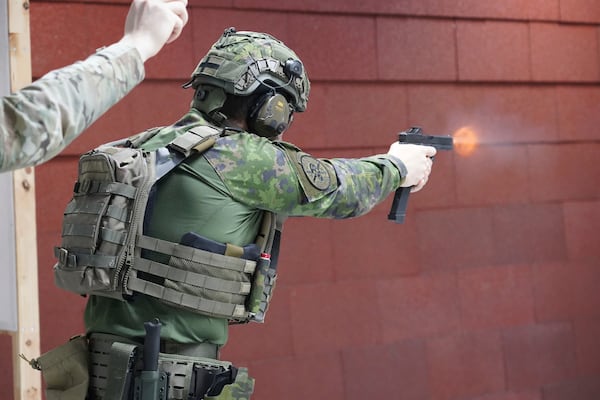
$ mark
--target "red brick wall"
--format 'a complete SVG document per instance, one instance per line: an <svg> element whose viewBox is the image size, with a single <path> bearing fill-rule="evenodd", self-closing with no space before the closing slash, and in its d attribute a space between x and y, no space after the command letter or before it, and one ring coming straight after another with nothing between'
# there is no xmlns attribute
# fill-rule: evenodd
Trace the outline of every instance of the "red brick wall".
<svg viewBox="0 0 600 400"><path fill-rule="evenodd" d="M597 400L600 396L600 271L597 232L600 227L600 87L600 7L595 0L462 0L375 0L345 1L190 0L191 19L181 39L148 64L147 80L56 159L37 169L38 222L42 344L44 352L82 330L80 317L85 301L56 289L51 282L52 246L58 243L61 214L74 180L77 155L97 144L138 131L149 126L170 123L187 108L191 94L179 88L209 46L227 26L271 32L299 53L314 84L307 114L298 116L286 139L317 155L357 156L386 151L398 131L416 123L432 133L451 133L463 126L473 126L483 143L472 157L440 153L427 189L411 197L406 224L398 226L385 220L390 200L365 217L351 221L291 220L286 226L279 285L267 324L235 327L222 357L250 367L257 380L256 399L303 399L352 400L378 398L413 400ZM34 1L31 7L33 70L36 76L89 54L93 49L119 39L128 1ZM0 361L2 394L11 393L10 358Z"/></svg>

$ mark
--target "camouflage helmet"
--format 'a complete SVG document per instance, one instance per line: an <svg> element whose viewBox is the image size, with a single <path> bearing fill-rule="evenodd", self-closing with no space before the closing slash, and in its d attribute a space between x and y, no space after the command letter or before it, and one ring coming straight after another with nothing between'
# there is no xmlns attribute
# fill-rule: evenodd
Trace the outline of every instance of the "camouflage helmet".
<svg viewBox="0 0 600 400"><path fill-rule="evenodd" d="M225 93L242 96L246 96L254 93L258 90L270 89L282 94L286 97L294 111L301 112L306 109L310 87L310 83L302 64L297 55L282 42L269 34L246 31L237 31L233 28L228 28L200 61L193 73L190 81L183 86L196 88L206 85L215 86L223 89Z"/></svg>

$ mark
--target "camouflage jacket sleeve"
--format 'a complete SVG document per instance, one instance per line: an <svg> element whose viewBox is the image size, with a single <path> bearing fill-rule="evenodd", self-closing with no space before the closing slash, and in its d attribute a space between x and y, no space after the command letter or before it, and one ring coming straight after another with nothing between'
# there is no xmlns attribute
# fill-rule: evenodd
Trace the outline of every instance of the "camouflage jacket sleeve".
<svg viewBox="0 0 600 400"><path fill-rule="evenodd" d="M144 70L143 61L135 48L119 44L115 44L101 50L85 60L51 72L19 91L3 98L0 110L0 171L10 170L41 163L51 158L60 152L84 130L124 96L144 78Z"/></svg>
<svg viewBox="0 0 600 400"><path fill-rule="evenodd" d="M355 159L317 159L287 143L274 143L244 134L221 138L213 148L204 155L220 177L233 198L250 206L290 216L309 216L342 219L359 216L366 213L401 185L407 170L401 161L385 154Z"/></svg>

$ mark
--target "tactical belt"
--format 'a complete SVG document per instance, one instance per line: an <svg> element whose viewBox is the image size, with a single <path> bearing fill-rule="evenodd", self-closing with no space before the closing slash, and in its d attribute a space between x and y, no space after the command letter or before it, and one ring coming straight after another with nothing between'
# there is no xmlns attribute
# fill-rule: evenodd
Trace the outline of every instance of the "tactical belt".
<svg viewBox="0 0 600 400"><path fill-rule="evenodd" d="M199 375L202 379L209 374L213 380L216 378L224 380L226 385L233 382L237 370L231 363L216 360L218 349L217 345L205 343L189 345L179 344L168 342L161 342L161 350L168 351L175 350L180 354L159 353L159 372L164 395L160 398L166 400L176 400L201 399L208 388L199 384ZM132 386L135 376L138 376L143 367L141 357L143 347L140 343L127 338L113 335L93 333L89 338L90 364L90 375L89 400L115 400L128 399L133 391Z"/></svg>

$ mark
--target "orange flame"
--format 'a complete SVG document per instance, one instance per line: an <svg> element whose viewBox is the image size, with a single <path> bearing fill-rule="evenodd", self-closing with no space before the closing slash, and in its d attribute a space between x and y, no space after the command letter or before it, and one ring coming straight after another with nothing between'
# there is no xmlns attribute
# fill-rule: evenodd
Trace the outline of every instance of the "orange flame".
<svg viewBox="0 0 600 400"><path fill-rule="evenodd" d="M470 156L475 151L478 146L479 141L476 133L472 128L467 126L459 128L453 135L453 140L454 148L457 154L464 157Z"/></svg>

